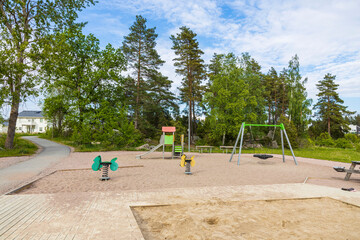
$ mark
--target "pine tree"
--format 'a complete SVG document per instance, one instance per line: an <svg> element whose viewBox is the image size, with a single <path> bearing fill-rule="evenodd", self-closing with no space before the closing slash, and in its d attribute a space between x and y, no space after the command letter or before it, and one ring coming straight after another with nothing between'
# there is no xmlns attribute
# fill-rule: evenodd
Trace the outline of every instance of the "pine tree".
<svg viewBox="0 0 360 240"><path fill-rule="evenodd" d="M154 106L145 100L150 92L154 93L155 92L162 96L161 99L165 99L173 103L174 99L174 95L169 91L172 81L169 80L159 72L159 68L164 62L160 57L155 48L156 46L156 39L158 35L154 32L156 28L148 28L146 25L147 20L140 15L136 15L136 20L130 28L130 33L124 37L122 48L122 50L128 61L131 70L132 70L135 81L130 80L128 83L132 97L130 102L130 104L134 113L134 122L135 128L144 128L146 124L141 124L141 117L146 111L150 111ZM158 98L152 103L157 104L156 102L161 100ZM136 85L132 87L131 85Z"/></svg>
<svg viewBox="0 0 360 240"><path fill-rule="evenodd" d="M194 32L185 26L180 27L181 32L175 35L171 35L170 39L173 41L173 45L172 49L174 50L177 57L172 60L175 61L174 65L176 68L176 73L183 76L182 83L181 87L179 88L181 101L188 104L190 120L191 124L190 129L190 136L193 137L196 117L195 116L197 105L202 99L203 92L204 88L201 84L205 77L205 68L203 59L200 57L205 53L199 48L199 44L195 37L198 36Z"/></svg>
<svg viewBox="0 0 360 240"><path fill-rule="evenodd" d="M344 117L344 116L356 113L347 110L347 107L342 105L344 102L339 96L337 92L339 84L334 83L336 76L329 73L325 75L324 80L320 80L318 84L316 85L319 91L318 95L318 101L314 107L317 111L316 115L319 117L323 125L323 129L327 131L331 137L341 137L343 134L343 132L349 129L348 124Z"/></svg>

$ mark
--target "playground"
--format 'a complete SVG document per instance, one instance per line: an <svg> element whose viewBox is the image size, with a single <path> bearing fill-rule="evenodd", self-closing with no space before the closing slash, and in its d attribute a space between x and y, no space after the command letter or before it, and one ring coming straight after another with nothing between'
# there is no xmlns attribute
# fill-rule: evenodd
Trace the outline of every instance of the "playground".
<svg viewBox="0 0 360 240"><path fill-rule="evenodd" d="M231 154L221 153L185 153L188 158L179 158L175 153L174 137L167 139L167 145L173 145L172 152L163 152L164 147L161 141L157 151L152 151L146 155L142 152L119 151L107 152L71 152L69 156L47 170L47 174L18 190L0 198L2 205L0 213L7 218L0 230L0 236L11 239L15 236L32 239L101 239L230 239L339 239L339 236L349 239L357 239L360 233L359 229L348 230L349 223L360 217L360 192L344 191L340 188L354 188L359 190L360 178L358 174L354 174L348 182L344 180L345 174L334 171L333 166L349 168L351 164L297 157L294 165L294 156L280 154L264 159L255 157L251 154L241 154L241 161L238 165L238 154L233 155L234 159L229 161ZM197 162L191 165L191 174L186 174L185 160L191 158ZM101 168L108 164L111 171L106 170L107 176Z"/></svg>

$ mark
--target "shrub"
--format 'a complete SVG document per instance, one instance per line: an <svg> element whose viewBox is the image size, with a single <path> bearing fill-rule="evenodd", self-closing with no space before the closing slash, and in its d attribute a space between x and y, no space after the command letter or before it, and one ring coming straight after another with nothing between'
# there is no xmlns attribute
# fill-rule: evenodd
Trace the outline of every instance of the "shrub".
<svg viewBox="0 0 360 240"><path fill-rule="evenodd" d="M350 133L345 135L345 139L353 143L357 143L359 142L359 138L356 134L352 134Z"/></svg>
<svg viewBox="0 0 360 240"><path fill-rule="evenodd" d="M355 148L357 152L360 152L360 143L356 144Z"/></svg>
<svg viewBox="0 0 360 240"><path fill-rule="evenodd" d="M353 147L352 143L344 138L340 138L335 141L336 147L341 148L353 148Z"/></svg>
<svg viewBox="0 0 360 240"><path fill-rule="evenodd" d="M331 147L335 146L335 142L331 137L329 134L330 133L324 132L326 133L321 133L320 136L317 137L315 143L316 145L321 146Z"/></svg>

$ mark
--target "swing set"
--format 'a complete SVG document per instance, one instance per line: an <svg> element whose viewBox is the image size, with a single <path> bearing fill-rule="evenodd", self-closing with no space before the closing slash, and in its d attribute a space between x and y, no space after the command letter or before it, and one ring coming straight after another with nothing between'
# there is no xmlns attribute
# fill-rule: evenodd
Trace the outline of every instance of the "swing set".
<svg viewBox="0 0 360 240"><path fill-rule="evenodd" d="M240 139L239 153L238 158L237 165L240 165L241 152L243 143L243 139L244 135L245 127L249 126L251 131L251 127L278 127L280 128L281 136L282 154L283 158L283 162L285 162L284 145L284 139L283 135L286 135L285 136L293 157L295 165L298 165L297 161L292 148L284 126L282 123L278 125L258 124L248 124L244 122L243 122L241 126L234 146L233 149L229 162L231 162L233 157L236 152L236 148ZM273 155L261 154L255 154L252 156L257 157L263 159L271 158L272 156ZM275 135L275 130L274 133Z"/></svg>

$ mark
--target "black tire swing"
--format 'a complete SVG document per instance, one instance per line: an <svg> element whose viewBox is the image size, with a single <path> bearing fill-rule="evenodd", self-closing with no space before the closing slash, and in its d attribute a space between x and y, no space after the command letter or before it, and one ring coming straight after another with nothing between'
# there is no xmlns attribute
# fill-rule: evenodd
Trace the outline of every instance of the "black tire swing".
<svg viewBox="0 0 360 240"><path fill-rule="evenodd" d="M273 158L273 155L267 154L255 154L257 153L253 154L253 157L256 157L260 159L265 160L269 158ZM254 134L253 136L251 125L249 126L250 130L250 136L251 144L254 144L252 143L253 139L255 142ZM275 133L276 127L277 126L275 126L272 138L272 142L273 141ZM255 151L255 146L254 149Z"/></svg>

